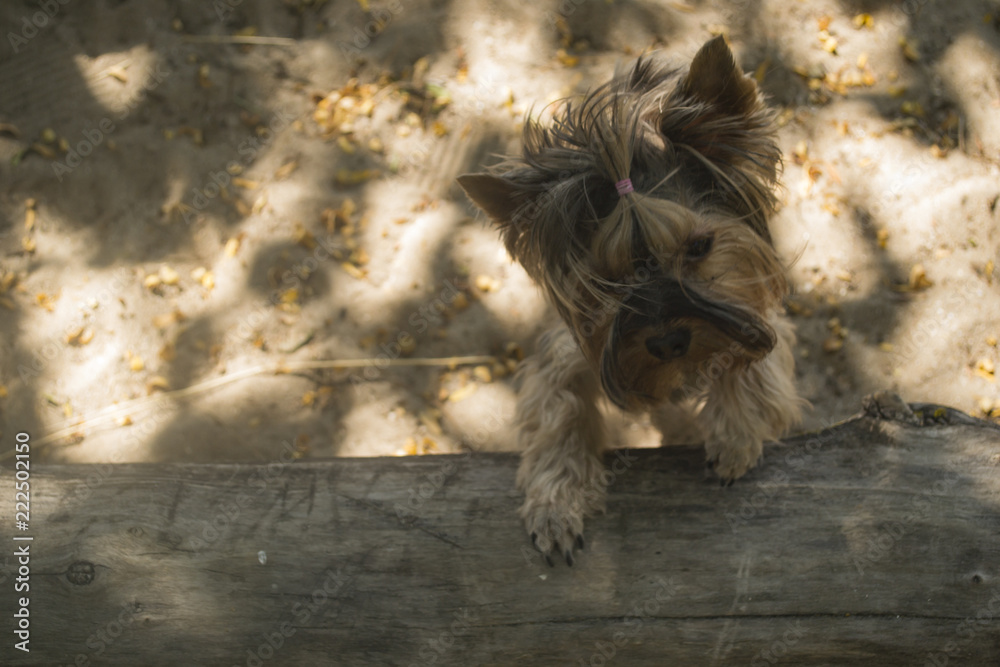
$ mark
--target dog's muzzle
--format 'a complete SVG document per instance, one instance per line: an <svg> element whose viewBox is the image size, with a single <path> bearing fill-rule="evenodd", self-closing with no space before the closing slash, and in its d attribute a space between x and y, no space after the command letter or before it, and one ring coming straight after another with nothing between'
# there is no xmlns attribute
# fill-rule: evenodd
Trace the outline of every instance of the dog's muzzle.
<svg viewBox="0 0 1000 667"><path fill-rule="evenodd" d="M714 299L690 283L683 284L672 278L660 278L632 288L622 301L622 306L611 327L607 344L603 350L601 362L601 383L610 399L621 407L625 406L630 389L623 386L620 362L622 345L644 344L647 351L655 358L666 363L680 360L688 355L697 329L691 325L696 320L708 324L741 349L743 356L749 360L760 360L776 346L777 335L762 317L748 307ZM641 341L633 341L635 331L652 328L657 333ZM725 351L733 351L728 345Z"/></svg>

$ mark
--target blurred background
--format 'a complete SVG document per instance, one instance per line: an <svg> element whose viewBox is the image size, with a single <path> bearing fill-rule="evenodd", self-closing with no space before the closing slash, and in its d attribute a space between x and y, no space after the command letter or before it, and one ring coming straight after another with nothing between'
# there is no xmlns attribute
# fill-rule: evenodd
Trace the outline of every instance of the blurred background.
<svg viewBox="0 0 1000 667"><path fill-rule="evenodd" d="M1000 419L1000 392L996 383L1000 329L1000 1L768 0L470 0L217 0L213 2L17 0L0 4L0 430L5 455L17 430L32 433L37 462L248 461L339 456L409 455L514 448L512 368L556 318L455 184L455 176L495 163L498 155L517 150L524 114L604 81L617 66L652 48L685 62L707 38L723 33L777 110L785 174L773 236L791 268L799 388L813 406L802 428L818 429L856 413L864 393L891 387L908 400L944 403L981 417ZM654 446L664 437L647 417L609 414L615 446ZM453 366L391 367L385 360L491 355L495 359ZM272 370L292 363L333 359L371 360L351 369Z"/></svg>

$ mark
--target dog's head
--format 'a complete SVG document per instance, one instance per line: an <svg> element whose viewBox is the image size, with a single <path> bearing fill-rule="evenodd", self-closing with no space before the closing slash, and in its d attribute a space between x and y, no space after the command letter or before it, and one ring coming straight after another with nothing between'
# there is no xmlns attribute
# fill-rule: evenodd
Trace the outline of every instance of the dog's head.
<svg viewBox="0 0 1000 667"><path fill-rule="evenodd" d="M776 334L767 322L786 290L783 268L772 246L768 223L775 204L773 192L781 155L774 139L772 116L762 102L755 83L740 70L723 38L707 41L686 70L673 68L654 56L644 58L578 102L567 102L547 129L530 120L525 126L523 156L502 162L493 173L464 175L458 180L473 201L497 222L509 252L546 291L601 379L606 394L622 408L639 407L683 394L706 364L722 360L727 369L764 358L776 343Z"/></svg>

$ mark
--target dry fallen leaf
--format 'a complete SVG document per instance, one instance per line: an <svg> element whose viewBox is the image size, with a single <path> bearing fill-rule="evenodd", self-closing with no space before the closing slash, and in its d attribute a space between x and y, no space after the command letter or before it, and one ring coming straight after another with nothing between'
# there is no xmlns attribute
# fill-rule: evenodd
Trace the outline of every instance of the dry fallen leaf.
<svg viewBox="0 0 1000 667"><path fill-rule="evenodd" d="M992 360L984 357L978 360L975 365L975 374L991 382L995 382L996 378L995 373L995 366Z"/></svg>
<svg viewBox="0 0 1000 667"><path fill-rule="evenodd" d="M274 175L274 180L283 180L293 173L298 167L298 160L292 160L287 162L277 169Z"/></svg>
<svg viewBox="0 0 1000 667"><path fill-rule="evenodd" d="M566 67L576 67L579 63L579 57L567 53L565 49L558 49L556 56L559 63Z"/></svg>
<svg viewBox="0 0 1000 667"><path fill-rule="evenodd" d="M872 29L874 28L874 19L872 15L868 13L861 13L854 16L853 23L857 29L865 28Z"/></svg>
<svg viewBox="0 0 1000 667"><path fill-rule="evenodd" d="M129 350L126 354L129 360L129 366L131 370L136 372L141 371L146 367L143 360L140 356L132 354Z"/></svg>
<svg viewBox="0 0 1000 667"><path fill-rule="evenodd" d="M448 398L449 401L454 403L459 402L470 396L477 391L479 385L473 383L469 383L450 394Z"/></svg>
<svg viewBox="0 0 1000 667"><path fill-rule="evenodd" d="M211 87L212 83L210 77L210 67L208 63L204 63L199 66L197 73L197 78L199 86L206 89Z"/></svg>
<svg viewBox="0 0 1000 667"><path fill-rule="evenodd" d="M68 333L65 339L67 344L75 346L83 346L89 344L94 337L94 333L92 329L82 326Z"/></svg>
<svg viewBox="0 0 1000 667"><path fill-rule="evenodd" d="M442 435L443 431L440 425L441 413L440 411L434 408L429 408L419 414L418 419L433 435L440 436Z"/></svg>
<svg viewBox="0 0 1000 667"><path fill-rule="evenodd" d="M41 292L36 294L36 304L41 307L50 312L54 311L55 302L59 299L59 294L50 294Z"/></svg>
<svg viewBox="0 0 1000 667"><path fill-rule="evenodd" d="M499 280L486 275L478 275L475 280L475 287L485 293L498 291L501 287L501 283Z"/></svg>
<svg viewBox="0 0 1000 667"><path fill-rule="evenodd" d="M380 171L370 169L360 170L339 169L336 173L335 178L336 185L345 186L352 186L360 184L378 176Z"/></svg>
<svg viewBox="0 0 1000 667"><path fill-rule="evenodd" d="M236 236L238 237L233 237L228 240L225 246L224 252L227 257L235 257L240 248L241 242L241 236Z"/></svg>
<svg viewBox="0 0 1000 667"><path fill-rule="evenodd" d="M345 272L346 272L354 278L359 279L363 279L367 276L367 271L356 266L348 262L342 262L341 266Z"/></svg>
<svg viewBox="0 0 1000 667"><path fill-rule="evenodd" d="M166 285L174 285L178 284L180 278L178 272L171 267L166 265L162 265L159 270L158 275L162 283Z"/></svg>
<svg viewBox="0 0 1000 667"><path fill-rule="evenodd" d="M933 284L927 276L924 268L922 264L914 264L910 271L908 283L908 287L912 290L917 291L930 288Z"/></svg>
<svg viewBox="0 0 1000 667"><path fill-rule="evenodd" d="M251 213L255 215L259 214L263 211L266 206L268 202L268 197L266 192L263 192L258 195L251 208Z"/></svg>
<svg viewBox="0 0 1000 667"><path fill-rule="evenodd" d="M146 391L147 395L151 394L155 391L165 391L169 390L169 382L164 376L154 376L146 382Z"/></svg>
<svg viewBox="0 0 1000 667"><path fill-rule="evenodd" d="M916 62L920 60L921 56L919 52L918 43L916 40L909 40L904 37L899 37L899 43L904 57L911 62Z"/></svg>
<svg viewBox="0 0 1000 667"><path fill-rule="evenodd" d="M260 186L259 182L247 179L240 177L234 177L232 180L233 185L239 187L243 189L250 190L255 189Z"/></svg>

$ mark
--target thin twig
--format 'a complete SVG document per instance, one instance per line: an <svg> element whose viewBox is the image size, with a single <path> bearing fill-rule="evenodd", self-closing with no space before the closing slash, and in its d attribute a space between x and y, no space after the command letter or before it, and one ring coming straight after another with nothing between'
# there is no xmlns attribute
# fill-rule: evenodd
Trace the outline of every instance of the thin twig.
<svg viewBox="0 0 1000 667"><path fill-rule="evenodd" d="M192 43L219 44L269 45L288 46L292 46L297 44L297 40L289 38L262 36L218 35L185 35L184 41Z"/></svg>
<svg viewBox="0 0 1000 667"><path fill-rule="evenodd" d="M92 417L58 430L32 442L37 448L78 432L85 427L99 425L123 414L142 410L167 400L177 400L204 393L212 389L250 377L267 374L282 375L295 371L311 370L360 368L371 366L379 369L389 367L452 367L463 365L491 363L497 359L489 355L477 355L440 358L355 359L287 361L271 365L248 368L183 388L134 399L105 408ZM0 462L13 456L15 451L11 450L0 455Z"/></svg>

